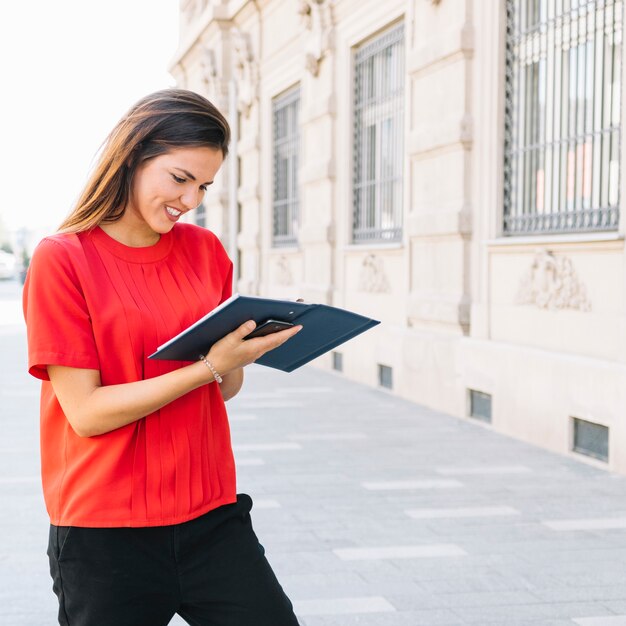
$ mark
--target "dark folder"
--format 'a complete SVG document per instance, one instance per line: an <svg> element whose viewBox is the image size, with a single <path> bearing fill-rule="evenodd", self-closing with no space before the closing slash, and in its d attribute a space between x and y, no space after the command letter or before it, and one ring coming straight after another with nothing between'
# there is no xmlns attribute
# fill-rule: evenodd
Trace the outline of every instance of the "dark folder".
<svg viewBox="0 0 626 626"><path fill-rule="evenodd" d="M282 345L259 358L256 363L284 371L290 372L380 323L376 320L339 308L322 304L313 304L235 294L201 319L160 347L148 358L171 360L196 361L200 354L206 354L213 344L248 320L254 320L258 325L270 319L290 322L296 325L302 324L303 329Z"/></svg>

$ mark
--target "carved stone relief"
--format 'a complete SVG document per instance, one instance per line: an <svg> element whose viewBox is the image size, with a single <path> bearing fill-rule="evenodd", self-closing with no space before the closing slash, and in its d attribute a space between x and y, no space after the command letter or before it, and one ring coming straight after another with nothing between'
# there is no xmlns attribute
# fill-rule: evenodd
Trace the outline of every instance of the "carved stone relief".
<svg viewBox="0 0 626 626"><path fill-rule="evenodd" d="M202 52L201 63L202 76L209 98L213 98L217 99L221 95L221 81L219 76L216 58L214 50L205 47Z"/></svg>
<svg viewBox="0 0 626 626"><path fill-rule="evenodd" d="M471 114L465 113L461 120L460 127L460 140L466 147L470 147L473 140L473 118Z"/></svg>
<svg viewBox="0 0 626 626"><path fill-rule="evenodd" d="M304 45L305 55L305 68L314 76L318 76L321 59L332 49L333 27L332 0L301 0L298 12L302 17L307 33Z"/></svg>
<svg viewBox="0 0 626 626"><path fill-rule="evenodd" d="M369 254L364 258L361 269L359 280L358 290L373 293L389 293L390 287L384 268L383 260L373 254Z"/></svg>
<svg viewBox="0 0 626 626"><path fill-rule="evenodd" d="M290 267L287 258L283 255L277 260L276 267L276 281L278 285L284 286L288 286L293 285L294 282Z"/></svg>
<svg viewBox="0 0 626 626"><path fill-rule="evenodd" d="M234 71L238 86L238 106L240 111L248 118L251 108L258 99L259 71L258 64L253 54L251 40L249 34L241 31L235 27L233 35Z"/></svg>
<svg viewBox="0 0 626 626"><path fill-rule="evenodd" d="M516 304L525 305L533 305L541 309L552 310L572 309L587 312L591 310L591 304L587 297L586 290L576 274L572 261L566 257L556 257L547 250L541 250L536 253L530 268L522 278L516 298Z"/></svg>

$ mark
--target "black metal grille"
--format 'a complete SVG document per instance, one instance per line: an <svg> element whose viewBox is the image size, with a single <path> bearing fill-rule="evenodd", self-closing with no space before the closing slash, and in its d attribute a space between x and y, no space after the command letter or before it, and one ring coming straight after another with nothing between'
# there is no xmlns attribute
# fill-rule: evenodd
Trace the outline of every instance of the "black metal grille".
<svg viewBox="0 0 626 626"><path fill-rule="evenodd" d="M299 182L298 178L299 156L299 115L300 93L299 89L294 89L273 101L273 162L274 166L273 179L273 246L278 246L296 245L299 219Z"/></svg>
<svg viewBox="0 0 626 626"><path fill-rule="evenodd" d="M369 241L396 241L402 238L402 210L404 111L404 26L400 24L357 50L355 62L353 216L353 241L357 243Z"/></svg>
<svg viewBox="0 0 626 626"><path fill-rule="evenodd" d="M617 230L619 221L620 117L623 0L507 0L505 104L504 221L504 235L512 235Z"/></svg>

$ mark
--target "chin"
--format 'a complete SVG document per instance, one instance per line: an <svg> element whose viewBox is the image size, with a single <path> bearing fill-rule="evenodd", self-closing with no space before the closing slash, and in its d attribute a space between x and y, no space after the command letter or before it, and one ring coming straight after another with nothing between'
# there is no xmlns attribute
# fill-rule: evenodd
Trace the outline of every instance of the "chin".
<svg viewBox="0 0 626 626"><path fill-rule="evenodd" d="M177 222L171 222L167 223L159 223L157 226L156 224L151 226L154 231L159 234L165 234L171 231Z"/></svg>

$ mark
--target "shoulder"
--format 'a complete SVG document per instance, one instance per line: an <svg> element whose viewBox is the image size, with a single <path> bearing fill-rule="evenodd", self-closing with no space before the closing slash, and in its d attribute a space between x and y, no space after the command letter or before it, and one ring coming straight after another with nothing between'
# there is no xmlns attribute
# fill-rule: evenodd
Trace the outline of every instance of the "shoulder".
<svg viewBox="0 0 626 626"><path fill-rule="evenodd" d="M60 274L68 275L76 283L79 273L76 266L81 266L81 261L84 257L81 240L84 233L57 233L43 238L35 247L29 267L29 273L42 275L48 277Z"/></svg>
<svg viewBox="0 0 626 626"><path fill-rule="evenodd" d="M66 302L77 296L82 297L83 293L75 261L77 255L72 252L72 246L80 244L77 236L68 234L56 234L42 239L37 245L34 251L28 268L23 290L23 306L26 315L29 310L37 310L39 318L43 315L52 315L53 311Z"/></svg>
<svg viewBox="0 0 626 626"><path fill-rule="evenodd" d="M72 251L78 246L80 246L79 236L74 233L57 233L57 234L46 236L37 244L33 253L33 262L35 259L44 260L57 260L68 259L71 255Z"/></svg>
<svg viewBox="0 0 626 626"><path fill-rule="evenodd" d="M177 246L182 246L192 252L199 253L204 252L221 257L226 257L227 253L219 237L211 231L203 227L187 223L177 223L174 230Z"/></svg>
<svg viewBox="0 0 626 626"><path fill-rule="evenodd" d="M179 223L175 225L174 231L176 238L182 241L192 241L206 244L210 243L213 244L217 243L221 245L219 238L212 231L194 224L188 223Z"/></svg>

